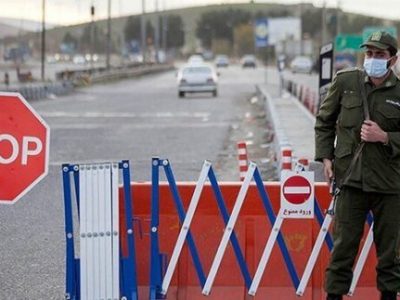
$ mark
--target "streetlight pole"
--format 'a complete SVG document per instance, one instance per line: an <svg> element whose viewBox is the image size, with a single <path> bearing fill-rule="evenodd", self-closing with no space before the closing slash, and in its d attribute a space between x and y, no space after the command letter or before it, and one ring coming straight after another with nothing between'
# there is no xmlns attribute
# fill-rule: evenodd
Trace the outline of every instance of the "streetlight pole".
<svg viewBox="0 0 400 300"><path fill-rule="evenodd" d="M162 47L165 54L167 53L167 20L166 9L165 0L163 0L163 8L162 25Z"/></svg>
<svg viewBox="0 0 400 300"><path fill-rule="evenodd" d="M340 12L341 1L339 0L337 0L336 17L336 36L338 36L341 32L341 22L340 24L341 10Z"/></svg>
<svg viewBox="0 0 400 300"><path fill-rule="evenodd" d="M156 63L159 63L159 51L160 33L159 23L158 4L158 0L155 0L155 39L154 43L155 53L155 59Z"/></svg>
<svg viewBox="0 0 400 300"><path fill-rule="evenodd" d="M45 79L45 49L46 45L45 38L45 1L47 0L42 0L42 30L41 49L41 80L44 81Z"/></svg>
<svg viewBox="0 0 400 300"><path fill-rule="evenodd" d="M142 5L141 24L141 50L142 52L143 64L146 60L146 34L145 15L145 0L142 0Z"/></svg>
<svg viewBox="0 0 400 300"><path fill-rule="evenodd" d="M321 45L324 45L326 43L327 39L327 32L326 15L326 0L323 0L322 15L322 21L321 19L322 25L321 43Z"/></svg>
<svg viewBox="0 0 400 300"><path fill-rule="evenodd" d="M92 3L90 11L91 13L91 28L90 33L91 37L90 54L90 69L93 69L93 61L95 42L95 29L94 24L95 8L93 4Z"/></svg>
<svg viewBox="0 0 400 300"><path fill-rule="evenodd" d="M110 68L110 62L111 44L111 0L108 0L108 10L107 29L107 37L106 62L106 69L109 70Z"/></svg>
<svg viewBox="0 0 400 300"><path fill-rule="evenodd" d="M300 55L303 55L304 51L304 41L303 26L302 22L303 10L303 3L302 1L299 5L299 10L300 28Z"/></svg>

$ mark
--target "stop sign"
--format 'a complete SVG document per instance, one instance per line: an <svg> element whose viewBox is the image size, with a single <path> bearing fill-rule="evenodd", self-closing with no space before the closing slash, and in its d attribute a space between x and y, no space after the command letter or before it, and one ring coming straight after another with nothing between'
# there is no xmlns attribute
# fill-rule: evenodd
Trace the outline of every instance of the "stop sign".
<svg viewBox="0 0 400 300"><path fill-rule="evenodd" d="M283 197L289 202L293 204L301 204L305 202L310 198L312 190L310 182L302 176L297 175L290 177L283 183L283 187L282 191L283 193Z"/></svg>
<svg viewBox="0 0 400 300"><path fill-rule="evenodd" d="M50 129L43 119L41 118L21 95L17 93L8 93L0 92L0 203L13 204L25 194L47 174L48 170L49 142Z"/></svg>

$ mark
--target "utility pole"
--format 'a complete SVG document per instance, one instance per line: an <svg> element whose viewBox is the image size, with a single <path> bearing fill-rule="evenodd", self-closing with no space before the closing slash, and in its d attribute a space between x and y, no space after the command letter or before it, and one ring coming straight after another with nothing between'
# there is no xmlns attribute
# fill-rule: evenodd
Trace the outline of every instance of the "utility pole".
<svg viewBox="0 0 400 300"><path fill-rule="evenodd" d="M95 40L94 27L94 22L95 8L93 4L92 4L90 9L91 17L91 26L90 30L91 36L90 55L90 69L94 68L93 67L93 60L95 43L94 38Z"/></svg>
<svg viewBox="0 0 400 300"><path fill-rule="evenodd" d="M106 69L109 70L110 68L110 63L111 45L111 0L108 0L108 10L107 29L107 37L106 62Z"/></svg>
<svg viewBox="0 0 400 300"><path fill-rule="evenodd" d="M323 23L321 24L322 26L321 41L321 45L324 45L327 41L327 33L326 10L326 0L323 0L322 15L321 22Z"/></svg>
<svg viewBox="0 0 400 300"><path fill-rule="evenodd" d="M166 9L165 0L163 0L163 7L162 24L162 47L165 54L167 53L167 25L167 18Z"/></svg>
<svg viewBox="0 0 400 300"><path fill-rule="evenodd" d="M155 35L154 39L155 39L154 43L155 53L155 59L156 63L159 63L159 57L160 39L160 28L159 19L158 4L158 0L155 0Z"/></svg>
<svg viewBox="0 0 400 300"><path fill-rule="evenodd" d="M143 62L144 64L146 61L146 33L145 14L145 0L142 0L142 5L141 24L141 47Z"/></svg>
<svg viewBox="0 0 400 300"><path fill-rule="evenodd" d="M337 0L336 17L336 36L338 36L341 32L341 25L340 21L342 20L340 20L341 14L341 7L340 9L341 4L341 0Z"/></svg>
<svg viewBox="0 0 400 300"><path fill-rule="evenodd" d="M41 49L41 80L44 81L45 79L45 55L46 51L45 49L46 45L45 38L45 1L47 0L42 0L42 30Z"/></svg>
<svg viewBox="0 0 400 300"><path fill-rule="evenodd" d="M303 55L304 53L304 42L303 38L304 38L302 22L303 8L303 2L302 2L300 3L299 4L299 9L300 27L300 55Z"/></svg>

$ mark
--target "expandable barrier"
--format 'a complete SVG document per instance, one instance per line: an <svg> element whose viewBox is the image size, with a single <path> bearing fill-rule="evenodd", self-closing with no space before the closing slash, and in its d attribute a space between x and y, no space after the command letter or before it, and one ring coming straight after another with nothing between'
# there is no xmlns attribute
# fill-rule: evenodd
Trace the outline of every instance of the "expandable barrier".
<svg viewBox="0 0 400 300"><path fill-rule="evenodd" d="M65 212L66 256L66 299L98 300L97 299L117 300L121 299L132 300L138 300L136 273L137 274L132 220L130 217L121 219L119 211L123 208L128 216L132 216L129 165L128 161L117 162L75 165L66 164L62 165ZM122 169L124 202L120 204L119 197L119 169ZM125 256L120 255L120 235L125 235ZM76 209L78 221L79 234L74 231L74 208ZM75 255L75 248L74 241L79 239L79 259ZM119 230L123 222L124 231Z"/></svg>
<svg viewBox="0 0 400 300"><path fill-rule="evenodd" d="M315 183L314 219L283 219L280 210L280 182L264 183L256 165L251 162L243 182L218 182L210 162L205 160L197 183L176 182L170 163L167 159L152 158L152 182L130 184L129 163L125 161L115 163L72 165L63 165L66 233L66 299L185 299L189 300L206 299L218 300L260 299L289 300L293 299L320 300L326 299L323 290L324 272L333 243L328 229L333 217L328 213L324 218L323 211L331 212L332 206L327 184ZM354 300L378 298L374 276L375 250L369 251L372 245L372 218L369 214L368 221L371 226L367 234L355 268L353 281L349 292ZM75 256L74 236L79 237L79 255ZM79 219L79 234L74 231L74 220ZM122 171L123 185L118 186L120 169ZM78 213L77 218L72 215L74 210ZM165 176L167 182L159 181Z"/></svg>
<svg viewBox="0 0 400 300"><path fill-rule="evenodd" d="M324 273L333 243L328 229L333 218L328 214L324 219L323 212L329 209L331 198L327 184L317 183L315 187L315 220L282 219L279 211L280 201L280 183L274 182L263 183L256 164L250 163L248 171L243 182L225 183L218 183L210 162L205 161L197 183L176 182L169 161L165 159L153 158L152 163L152 183L132 183L132 193L135 209L134 219L141 234L135 236L143 238L137 242L138 288L141 299L227 299L280 299L284 300L297 299L299 295L304 299L325 299L323 288ZM376 262L374 249L368 254L371 234L367 233L365 244L357 263L352 287L358 286L352 299L376 299L378 295L375 287L374 266ZM123 235L123 249L127 248ZM159 182L164 175L167 181ZM361 274L363 264L368 261ZM121 215L125 214L122 206ZM122 226L121 232L126 232ZM120 190L121 195L126 193Z"/></svg>

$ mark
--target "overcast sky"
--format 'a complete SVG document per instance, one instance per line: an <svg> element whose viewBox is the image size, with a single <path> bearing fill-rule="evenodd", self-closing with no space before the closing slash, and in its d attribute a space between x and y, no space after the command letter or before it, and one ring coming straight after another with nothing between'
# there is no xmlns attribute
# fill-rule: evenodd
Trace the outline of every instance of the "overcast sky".
<svg viewBox="0 0 400 300"><path fill-rule="evenodd" d="M107 4L108 0L46 0L46 20L51 23L65 25L86 22L90 20L90 6L93 4L96 8L96 18L105 18L107 13ZM400 20L400 0L330 0L326 0L327 6L336 7L339 1L341 7L344 11L357 13L397 20ZM41 14L42 0L0 0L1 7L0 16L20 19L41 20ZM238 0L145 0L146 11L154 11L156 2L158 2L159 9L167 9L212 4L246 2ZM117 16L141 13L142 7L142 0L111 0L112 4L112 15ZM255 0L256 3L272 2L276 3L289 4L304 2L312 3L317 6L322 6L324 0L305 0L301 1L297 0Z"/></svg>

